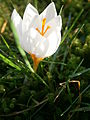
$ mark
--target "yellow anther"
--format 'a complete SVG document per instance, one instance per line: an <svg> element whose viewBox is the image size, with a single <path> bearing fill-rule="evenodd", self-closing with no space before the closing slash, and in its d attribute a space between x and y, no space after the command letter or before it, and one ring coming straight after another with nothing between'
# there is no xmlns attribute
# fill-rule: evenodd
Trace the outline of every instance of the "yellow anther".
<svg viewBox="0 0 90 120"><path fill-rule="evenodd" d="M45 17L42 21L42 32L41 32L43 36L45 24L46 23L46 19Z"/></svg>

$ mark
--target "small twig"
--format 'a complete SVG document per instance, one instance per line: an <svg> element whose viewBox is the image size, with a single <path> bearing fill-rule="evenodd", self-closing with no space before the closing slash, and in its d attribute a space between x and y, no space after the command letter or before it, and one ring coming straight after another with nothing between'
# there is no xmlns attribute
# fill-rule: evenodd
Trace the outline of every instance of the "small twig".
<svg viewBox="0 0 90 120"><path fill-rule="evenodd" d="M70 109L74 104L80 97L83 93L85 93L90 87L90 83L80 94L72 103L61 115L62 117L67 111L71 110Z"/></svg>
<svg viewBox="0 0 90 120"><path fill-rule="evenodd" d="M1 34L4 33L5 29L6 29L7 21L8 20L5 20L3 25L2 26L1 30Z"/></svg>

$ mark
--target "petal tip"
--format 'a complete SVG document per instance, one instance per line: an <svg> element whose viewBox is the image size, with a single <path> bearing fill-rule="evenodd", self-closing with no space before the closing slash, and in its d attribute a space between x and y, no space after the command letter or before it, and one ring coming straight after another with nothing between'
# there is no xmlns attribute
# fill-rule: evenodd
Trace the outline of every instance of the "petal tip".
<svg viewBox="0 0 90 120"><path fill-rule="evenodd" d="M29 2L26 7L27 8L32 6Z"/></svg>
<svg viewBox="0 0 90 120"><path fill-rule="evenodd" d="M55 7L55 6L54 2L52 2L47 6L54 7Z"/></svg>
<svg viewBox="0 0 90 120"><path fill-rule="evenodd" d="M56 7L54 2L52 2L49 4L51 8L52 6L55 13L55 16L57 16L57 14Z"/></svg>
<svg viewBox="0 0 90 120"><path fill-rule="evenodd" d="M11 15L11 19L12 21L16 13L16 9L14 9Z"/></svg>
<svg viewBox="0 0 90 120"><path fill-rule="evenodd" d="M34 11L36 13L38 13L37 9L30 3L28 3L28 6L27 4L26 9L30 10L28 9L30 9Z"/></svg>
<svg viewBox="0 0 90 120"><path fill-rule="evenodd" d="M55 3L53 2L51 2L51 5L55 6Z"/></svg>

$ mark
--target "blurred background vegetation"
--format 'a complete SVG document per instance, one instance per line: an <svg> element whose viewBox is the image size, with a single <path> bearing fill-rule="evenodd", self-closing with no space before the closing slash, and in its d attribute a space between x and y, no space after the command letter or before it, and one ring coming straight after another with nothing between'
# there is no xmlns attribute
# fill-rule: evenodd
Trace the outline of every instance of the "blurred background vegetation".
<svg viewBox="0 0 90 120"><path fill-rule="evenodd" d="M52 0L55 3L58 14L61 14L63 22L62 31L62 41L60 46L58 50L54 55L49 58L44 59L40 64L37 73L33 73L31 66L33 66L31 57L27 54L22 51L17 41L18 41L12 31L14 30L11 24L10 19L14 7L23 18L24 11L28 3L30 3L37 8L40 14L44 10L51 1L51 0L0 0L0 120L80 120L78 119L89 120L90 118L90 0Z"/></svg>

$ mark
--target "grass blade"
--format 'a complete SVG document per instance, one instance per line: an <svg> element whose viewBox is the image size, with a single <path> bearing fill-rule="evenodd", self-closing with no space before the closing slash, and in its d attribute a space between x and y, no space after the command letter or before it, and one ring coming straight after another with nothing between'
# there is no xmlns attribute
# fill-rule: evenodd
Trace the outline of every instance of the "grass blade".
<svg viewBox="0 0 90 120"><path fill-rule="evenodd" d="M2 60L9 65L15 68L20 71L21 69L21 68L12 62L12 61L1 54L0 55L1 60Z"/></svg>
<svg viewBox="0 0 90 120"><path fill-rule="evenodd" d="M88 69L82 70L82 71L72 75L70 75L70 78L76 77L81 75L89 71L90 71L90 68L86 68Z"/></svg>
<svg viewBox="0 0 90 120"><path fill-rule="evenodd" d="M10 50L10 48L7 42L1 34L0 35L7 48Z"/></svg>
<svg viewBox="0 0 90 120"><path fill-rule="evenodd" d="M61 45L64 41L68 35L71 31L72 29L75 25L77 21L83 12L84 10L83 8L78 15L69 29L65 35L64 35L62 40L60 44Z"/></svg>
<svg viewBox="0 0 90 120"><path fill-rule="evenodd" d="M81 30L84 26L86 24L82 24L79 28L77 32L74 34L69 42L70 45L73 39L74 40L77 36Z"/></svg>
<svg viewBox="0 0 90 120"><path fill-rule="evenodd" d="M73 76L75 74L83 62L84 60L83 58L81 61L75 70L74 69Z"/></svg>
<svg viewBox="0 0 90 120"><path fill-rule="evenodd" d="M83 108L79 108L71 111L71 112L82 111L87 112L85 111L90 111L90 107L81 107Z"/></svg>

